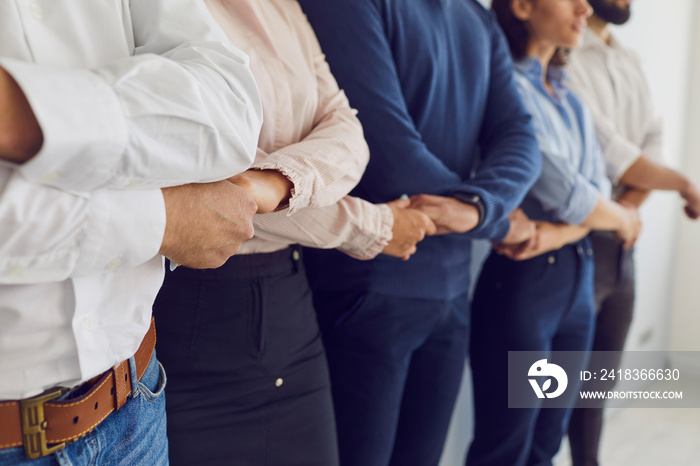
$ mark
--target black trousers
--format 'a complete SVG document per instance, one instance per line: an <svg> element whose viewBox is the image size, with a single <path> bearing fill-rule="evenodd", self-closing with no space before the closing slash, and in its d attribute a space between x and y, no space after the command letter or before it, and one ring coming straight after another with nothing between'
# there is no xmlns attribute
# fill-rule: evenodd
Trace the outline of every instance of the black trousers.
<svg viewBox="0 0 700 466"><path fill-rule="evenodd" d="M169 273L154 305L158 335L157 353L168 374L166 405L171 464L258 466L332 466L338 464L335 426L327 365L309 289L298 249L291 248L274 253L234 256L220 269L200 271L180 267Z"/></svg>
<svg viewBox="0 0 700 466"><path fill-rule="evenodd" d="M595 299L597 312L593 347L592 351L620 352L623 350L633 314L635 290L633 250L624 250L615 237L605 233L593 233L591 237L593 241L595 260ZM599 400L596 408L576 408L571 417L568 433L570 443L573 466L596 466L603 421L604 400ZM610 391L615 384L614 380L598 381L595 390ZM605 364L606 368L619 368L620 358L613 354Z"/></svg>

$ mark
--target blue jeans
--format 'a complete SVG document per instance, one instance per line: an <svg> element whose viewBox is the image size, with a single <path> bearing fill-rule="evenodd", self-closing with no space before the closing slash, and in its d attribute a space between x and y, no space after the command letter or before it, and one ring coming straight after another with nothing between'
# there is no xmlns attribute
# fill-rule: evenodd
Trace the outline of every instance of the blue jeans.
<svg viewBox="0 0 700 466"><path fill-rule="evenodd" d="M472 466L551 466L551 460L558 450L563 436L566 432L577 390L573 378L571 388L561 399L568 399L570 408L508 408L508 351L540 351L544 354L554 351L573 351L578 353L579 370L584 370L588 362L585 352L589 350L592 342L594 308L593 289L593 261L590 241L586 238L578 242L529 260L517 262L494 253L485 261L475 292L472 308L472 328L470 351L474 396L474 437L468 453L466 464Z"/></svg>
<svg viewBox="0 0 700 466"><path fill-rule="evenodd" d="M166 382L165 373L154 354L145 373L140 381L136 381L136 370L133 358L129 360L132 379L132 394L120 410L111 414L90 433L52 455L33 460L26 459L23 447L0 450L0 466L11 465L29 465L34 466L63 465L61 466L96 464L103 466L118 465L140 465L157 466L168 465L168 446L166 434L166 425L164 389ZM61 399L71 399L70 392Z"/></svg>

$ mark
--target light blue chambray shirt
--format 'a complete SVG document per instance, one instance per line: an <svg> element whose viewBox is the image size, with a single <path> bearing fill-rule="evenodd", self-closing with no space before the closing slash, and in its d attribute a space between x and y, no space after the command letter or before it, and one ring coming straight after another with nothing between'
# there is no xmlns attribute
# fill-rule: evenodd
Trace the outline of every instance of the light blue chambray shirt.
<svg viewBox="0 0 700 466"><path fill-rule="evenodd" d="M542 66L534 56L515 61L515 78L525 106L533 117L533 123L542 157L542 173L522 204L522 208L530 218L557 223L579 224L585 220L594 209L599 195L610 199L612 185L606 176L604 159L597 140L592 119L588 110L579 99L562 84L566 77L562 69L556 66L549 66L547 77L554 91L554 96L546 90L542 82Z"/></svg>

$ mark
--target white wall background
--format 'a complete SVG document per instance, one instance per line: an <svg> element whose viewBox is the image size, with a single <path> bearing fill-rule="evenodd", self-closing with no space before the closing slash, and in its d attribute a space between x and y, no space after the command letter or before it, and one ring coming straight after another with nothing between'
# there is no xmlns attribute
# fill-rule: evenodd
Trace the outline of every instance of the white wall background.
<svg viewBox="0 0 700 466"><path fill-rule="evenodd" d="M700 239L700 223L681 222L679 230L675 270L674 301L670 331L670 349L677 351L700 351L700 247L697 243ZM686 148L683 160L683 168L694 180L700 180L700 7L696 6L694 17L694 52L689 64L692 69L690 89L688 101L689 108L686 129ZM691 365L700 373L700 361L688 359L682 361L673 361L678 365Z"/></svg>
<svg viewBox="0 0 700 466"><path fill-rule="evenodd" d="M681 214L682 203L676 193L654 193L643 207L644 232L637 245L637 300L634 320L627 343L627 349L645 351L659 350L700 351L700 247L696 244L700 236L700 223L687 221ZM619 40L636 51L643 60L658 110L665 119L665 152L668 164L686 172L700 182L700 6L696 0L634 0L632 22L613 30ZM472 435L470 373L467 369L440 466L461 466ZM691 357L673 361L675 365L694 368L700 373L700 361ZM491 0L479 0L488 7ZM480 266L477 259L475 270Z"/></svg>

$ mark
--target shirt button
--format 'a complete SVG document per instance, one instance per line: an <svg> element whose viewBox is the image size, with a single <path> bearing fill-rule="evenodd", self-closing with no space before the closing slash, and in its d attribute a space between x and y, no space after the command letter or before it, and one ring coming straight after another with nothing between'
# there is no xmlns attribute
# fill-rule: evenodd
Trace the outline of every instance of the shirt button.
<svg viewBox="0 0 700 466"><path fill-rule="evenodd" d="M583 255L584 253L583 247L579 245L578 247L577 245L577 251L579 255Z"/></svg>
<svg viewBox="0 0 700 466"><path fill-rule="evenodd" d="M43 9L38 5L34 3L30 5L29 9L30 13L35 19L40 20L43 18L44 14Z"/></svg>
<svg viewBox="0 0 700 466"><path fill-rule="evenodd" d="M45 183L50 183L56 181L61 178L61 173L57 172L52 172L45 175L41 178L41 181Z"/></svg>
<svg viewBox="0 0 700 466"><path fill-rule="evenodd" d="M550 264L554 264L556 262L556 258L553 256L549 256L547 259L548 263Z"/></svg>
<svg viewBox="0 0 700 466"><path fill-rule="evenodd" d="M300 259L300 255L299 251L295 249L292 253L292 256L295 261L298 261Z"/></svg>
<svg viewBox="0 0 700 466"><path fill-rule="evenodd" d="M106 267L107 270L112 271L116 270L122 266L122 260L120 259L114 259L107 264Z"/></svg>
<svg viewBox="0 0 700 466"><path fill-rule="evenodd" d="M592 256L593 254L593 250L589 248L588 250L587 248L587 252L588 256Z"/></svg>
<svg viewBox="0 0 700 466"><path fill-rule="evenodd" d="M10 276L14 277L18 277L22 275L23 274L25 269L23 267L19 266L15 266L8 270L7 274Z"/></svg>
<svg viewBox="0 0 700 466"><path fill-rule="evenodd" d="M276 387L279 387L283 385L283 380L282 378L278 378L275 382Z"/></svg>
<svg viewBox="0 0 700 466"><path fill-rule="evenodd" d="M92 318L90 317L85 317L83 320L83 326L84 330L89 331L91 331L94 327Z"/></svg>

